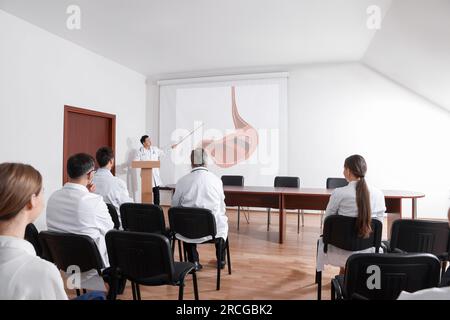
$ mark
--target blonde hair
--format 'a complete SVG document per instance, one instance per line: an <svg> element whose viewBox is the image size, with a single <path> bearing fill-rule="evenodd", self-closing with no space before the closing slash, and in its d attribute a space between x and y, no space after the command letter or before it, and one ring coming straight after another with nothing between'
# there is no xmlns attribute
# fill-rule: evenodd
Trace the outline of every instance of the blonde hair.
<svg viewBox="0 0 450 320"><path fill-rule="evenodd" d="M0 166L0 221L9 220L13 218L29 203L32 196L35 195L39 195L42 189L42 175L35 169L32 166L18 163L2 163Z"/></svg>

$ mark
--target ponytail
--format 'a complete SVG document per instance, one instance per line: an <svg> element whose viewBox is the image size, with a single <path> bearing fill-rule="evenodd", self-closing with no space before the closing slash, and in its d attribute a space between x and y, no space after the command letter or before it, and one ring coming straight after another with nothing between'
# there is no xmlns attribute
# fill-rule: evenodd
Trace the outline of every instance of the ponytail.
<svg viewBox="0 0 450 320"><path fill-rule="evenodd" d="M370 195L367 184L365 180L365 176L367 169L367 165L365 160L362 156L358 155L352 155L345 160L344 167L350 170L355 177L359 178L356 187L356 202L358 210L358 213L356 221L356 227L358 236L364 238L368 238L372 232L371 223L371 219L372 211L371 213Z"/></svg>
<svg viewBox="0 0 450 320"><path fill-rule="evenodd" d="M358 215L356 221L356 227L358 232L358 236L364 238L368 238L372 232L371 223L371 214L372 216L370 201L370 196L367 184L364 177L361 177L356 186L356 202L358 210Z"/></svg>

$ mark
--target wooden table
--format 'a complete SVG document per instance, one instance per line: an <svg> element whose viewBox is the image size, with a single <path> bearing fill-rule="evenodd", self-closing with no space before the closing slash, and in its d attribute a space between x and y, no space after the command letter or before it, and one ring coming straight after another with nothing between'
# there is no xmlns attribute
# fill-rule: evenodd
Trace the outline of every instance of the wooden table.
<svg viewBox="0 0 450 320"><path fill-rule="evenodd" d="M286 218L285 209L325 210L333 189L309 188L282 188L251 186L224 186L225 202L227 206L261 207L262 208L274 208L279 210L279 244L283 243L286 236ZM412 199L412 218L417 219L417 199L426 196L422 193L406 191L386 190L382 192L385 194L386 212L391 213L398 214L400 219L402 212L402 199ZM173 191L176 185L169 185L165 188Z"/></svg>

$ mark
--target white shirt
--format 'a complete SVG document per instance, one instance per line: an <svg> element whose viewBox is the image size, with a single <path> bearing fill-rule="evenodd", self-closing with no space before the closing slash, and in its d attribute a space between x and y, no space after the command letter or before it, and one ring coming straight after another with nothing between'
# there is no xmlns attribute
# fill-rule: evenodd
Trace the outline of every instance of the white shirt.
<svg viewBox="0 0 450 320"><path fill-rule="evenodd" d="M210 173L206 167L199 167L193 169L190 173L180 179L176 185L176 189L172 199L172 206L194 207L207 209L211 210L215 218L217 231L216 237L220 237L226 240L228 232L228 219L225 213L225 198L222 181L212 173ZM209 237L202 238L200 239L187 239L180 236L178 237L183 241L193 243L199 243L212 239Z"/></svg>
<svg viewBox="0 0 450 320"><path fill-rule="evenodd" d="M450 300L450 287L443 287L441 288L433 288L421 290L413 293L402 291L398 298L398 300Z"/></svg>
<svg viewBox="0 0 450 320"><path fill-rule="evenodd" d="M347 186L340 188L336 188L331 195L324 217L336 214L351 217L357 217L358 213L358 210L356 202L356 187L357 181L352 181ZM369 248L365 250L357 251L348 251L329 245L326 255L323 251L323 241L320 237L318 244L319 246L317 254L316 269L318 271L323 271L324 265L328 264L341 267L345 267L346 262L349 256L356 253L374 253L376 248ZM379 219L382 223L386 210L384 194L379 190L370 186L368 186L370 197L370 202L372 214L372 218Z"/></svg>
<svg viewBox="0 0 450 320"><path fill-rule="evenodd" d="M90 193L86 187L79 184L71 183L66 183L63 188L53 193L48 201L47 208L47 226L50 231L79 234L89 236L94 240L103 259L106 268L109 266L105 237L106 233L115 227L106 205L101 196L93 193Z"/></svg>
<svg viewBox="0 0 450 320"><path fill-rule="evenodd" d="M33 246L27 240L6 236L0 236L0 300L68 300L64 287L63 281L59 272L55 265L37 256Z"/></svg>
<svg viewBox="0 0 450 320"><path fill-rule="evenodd" d="M149 149L147 149L142 146L139 150L136 156L135 160L138 161L157 161L165 154L163 150L159 149L158 147L152 146L151 145ZM153 178L152 185L154 187L162 185L162 181L160 176L160 172L159 168L154 168L152 171Z"/></svg>
<svg viewBox="0 0 450 320"><path fill-rule="evenodd" d="M93 182L96 188L95 193L101 195L106 203L112 204L116 209L119 213L121 204L126 203L134 202L132 198L130 197L128 192L127 187L124 181L114 176L109 169L101 168L97 170L97 171L94 177Z"/></svg>
<svg viewBox="0 0 450 320"><path fill-rule="evenodd" d="M347 186L340 188L336 188L331 195L326 211L325 216L336 214L352 217L356 217L358 215L358 211L356 201L356 187L357 181L352 181ZM370 202L372 214L372 218L378 218L382 223L386 210L384 194L379 190L368 185L370 197Z"/></svg>

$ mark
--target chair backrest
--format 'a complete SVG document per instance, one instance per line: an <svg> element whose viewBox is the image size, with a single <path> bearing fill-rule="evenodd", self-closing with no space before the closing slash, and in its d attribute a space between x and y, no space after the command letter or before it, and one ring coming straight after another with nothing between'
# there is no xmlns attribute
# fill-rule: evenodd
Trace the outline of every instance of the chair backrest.
<svg viewBox="0 0 450 320"><path fill-rule="evenodd" d="M414 292L420 290L438 286L440 275L440 262L434 255L428 254L354 254L349 257L346 264L346 270L344 280L344 295L350 300L354 295L361 296L371 300L390 300L397 299L401 291Z"/></svg>
<svg viewBox="0 0 450 320"><path fill-rule="evenodd" d="M116 209L114 205L107 203L108 210L114 224L114 229L117 229L117 231L120 227L120 222L118 214Z"/></svg>
<svg viewBox="0 0 450 320"><path fill-rule="evenodd" d="M158 234L111 230L106 235L106 242L110 265L113 270L119 270L120 274L132 281L144 278L160 276L171 282L173 281L174 273L174 264L169 241L166 237Z"/></svg>
<svg viewBox="0 0 450 320"><path fill-rule="evenodd" d="M25 232L25 240L26 240L32 244L36 252L37 256L41 257L43 256L42 247L39 240L39 233L37 229L33 223L31 223L27 225Z"/></svg>
<svg viewBox="0 0 450 320"><path fill-rule="evenodd" d="M282 176L276 176L274 180L274 187L278 187L295 188L299 188L300 186L300 180L298 177Z"/></svg>
<svg viewBox="0 0 450 320"><path fill-rule="evenodd" d="M326 188L329 189L334 189L344 187L348 185L348 181L344 178L335 178L331 177L326 179Z"/></svg>
<svg viewBox="0 0 450 320"><path fill-rule="evenodd" d="M392 250L397 249L411 253L431 253L439 257L444 257L448 256L450 231L448 222L438 221L415 220L403 219L395 220L392 226L391 233L390 246Z"/></svg>
<svg viewBox="0 0 450 320"><path fill-rule="evenodd" d="M371 224L372 232L368 238L362 238L358 236L356 225L357 218L338 215L330 215L324 220L323 237L324 247L324 251L327 252L327 246L330 244L341 249L349 251L357 251L375 247L377 252L381 245L382 229L382 223L376 219L372 219Z"/></svg>
<svg viewBox="0 0 450 320"><path fill-rule="evenodd" d="M169 209L169 222L171 231L186 238L195 239L210 236L214 238L217 232L215 218L211 211L211 210L200 208L178 207L173 207Z"/></svg>
<svg viewBox="0 0 450 320"><path fill-rule="evenodd" d="M93 239L88 236L75 234L54 232L50 231L43 231L38 234L45 251L48 253L48 257L60 270L67 271L69 266L78 266L81 272L85 272L94 269L100 272L104 267L103 260Z"/></svg>
<svg viewBox="0 0 450 320"><path fill-rule="evenodd" d="M224 186L244 186L244 177L239 175L223 175L221 178L222 182Z"/></svg>
<svg viewBox="0 0 450 320"><path fill-rule="evenodd" d="M123 229L127 231L140 232L154 233L163 234L166 232L166 228L163 210L160 206L149 204L126 203L121 205L120 209L120 213L122 224Z"/></svg>

